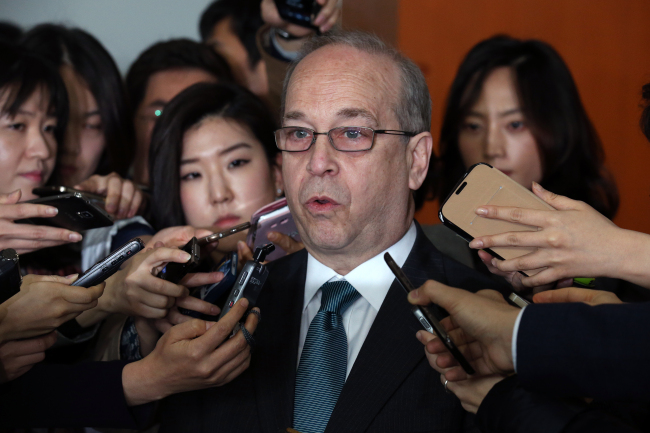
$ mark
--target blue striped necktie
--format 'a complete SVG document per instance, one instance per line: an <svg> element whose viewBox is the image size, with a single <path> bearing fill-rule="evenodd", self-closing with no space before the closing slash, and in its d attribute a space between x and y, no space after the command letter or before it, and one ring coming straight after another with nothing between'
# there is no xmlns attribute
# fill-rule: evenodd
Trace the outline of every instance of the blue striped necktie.
<svg viewBox="0 0 650 433"><path fill-rule="evenodd" d="M321 287L322 295L320 309L310 324L301 356L296 378L294 410L294 428L302 433L319 433L324 431L346 380L348 349L347 337L343 326L342 315L345 311L360 295L351 284L344 280L326 283Z"/></svg>

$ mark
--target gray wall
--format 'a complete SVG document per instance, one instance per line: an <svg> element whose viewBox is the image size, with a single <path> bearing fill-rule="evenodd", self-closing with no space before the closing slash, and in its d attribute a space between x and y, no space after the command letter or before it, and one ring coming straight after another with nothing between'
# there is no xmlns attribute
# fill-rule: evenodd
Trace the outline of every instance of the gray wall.
<svg viewBox="0 0 650 433"><path fill-rule="evenodd" d="M26 30L36 24L47 22L59 23L84 29L100 40L114 58L122 72L125 73L129 66L139 53L156 41L177 37L186 37L198 40L198 23L200 15L211 0L36 0L0 0L0 20L13 22Z"/></svg>

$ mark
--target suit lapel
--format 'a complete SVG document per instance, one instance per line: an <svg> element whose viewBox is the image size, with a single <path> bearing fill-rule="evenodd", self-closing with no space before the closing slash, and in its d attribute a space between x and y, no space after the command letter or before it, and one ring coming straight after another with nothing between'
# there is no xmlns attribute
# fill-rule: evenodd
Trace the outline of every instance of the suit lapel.
<svg viewBox="0 0 650 433"><path fill-rule="evenodd" d="M255 365L250 367L254 374L254 384L257 396L257 409L265 431L276 433L292 426L294 390L297 364L298 344L303 303L307 263L307 253L303 250L280 262L271 268L269 278L258 303L263 319L256 335L258 346L253 358Z"/></svg>
<svg viewBox="0 0 650 433"><path fill-rule="evenodd" d="M411 312L411 307L406 298L406 293L395 279L391 286L365 341L345 384L325 432L364 432L392 395L424 357L423 345L415 338L416 332L422 328ZM418 234L413 248L403 267L405 273L417 288L429 278L445 282L441 255L426 239L418 225Z"/></svg>

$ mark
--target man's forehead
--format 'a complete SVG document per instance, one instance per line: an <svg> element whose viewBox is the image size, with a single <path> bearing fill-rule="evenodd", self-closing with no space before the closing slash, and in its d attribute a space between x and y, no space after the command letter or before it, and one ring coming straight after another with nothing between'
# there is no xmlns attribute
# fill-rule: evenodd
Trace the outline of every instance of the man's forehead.
<svg viewBox="0 0 650 433"><path fill-rule="evenodd" d="M297 65L287 88L284 119L297 119L305 116L307 108L316 109L326 109L329 115L346 118L361 117L376 121L381 112L394 104L397 93L395 83L397 76L395 66L386 56L371 54L346 46L327 46L313 52Z"/></svg>

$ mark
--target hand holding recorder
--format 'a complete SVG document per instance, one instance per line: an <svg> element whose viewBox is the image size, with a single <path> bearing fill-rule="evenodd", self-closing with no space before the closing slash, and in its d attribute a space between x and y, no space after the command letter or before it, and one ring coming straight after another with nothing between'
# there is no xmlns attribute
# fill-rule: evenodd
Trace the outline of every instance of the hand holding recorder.
<svg viewBox="0 0 650 433"><path fill-rule="evenodd" d="M21 197L21 191L17 190L9 194L0 194L0 249L12 248L19 254L27 253L40 249L79 241L83 238L79 233L61 228L38 225L16 224L15 220L30 218L51 218L57 215L58 211L55 207L28 203L18 203Z"/></svg>
<svg viewBox="0 0 650 433"><path fill-rule="evenodd" d="M68 277L27 275L23 279L20 291L0 305L0 342L32 337L49 333L64 323L78 316L84 311L94 308L104 290L104 283L89 288L69 286L78 277L74 275Z"/></svg>
<svg viewBox="0 0 650 433"><path fill-rule="evenodd" d="M144 201L144 195L140 188L130 180L121 178L117 173L113 172L105 176L94 175L84 181L80 184L74 187L79 190L101 195L106 197L104 207L107 213L117 219L133 218L140 211Z"/></svg>

